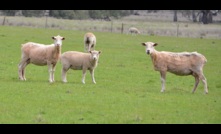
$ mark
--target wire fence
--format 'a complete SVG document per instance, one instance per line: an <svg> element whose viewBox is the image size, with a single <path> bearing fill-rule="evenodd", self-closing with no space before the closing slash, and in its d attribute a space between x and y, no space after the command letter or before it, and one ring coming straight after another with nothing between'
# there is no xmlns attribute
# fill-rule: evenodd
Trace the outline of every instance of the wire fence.
<svg viewBox="0 0 221 134"><path fill-rule="evenodd" d="M138 28L141 33L140 35L155 36L168 36L179 37L200 38L216 38L221 39L221 25L219 24L214 24L204 25L199 23L181 22L156 22L150 21L152 22L144 21L130 21L114 20L110 21L98 20L72 20L60 19L52 18L47 16L38 18L36 17L22 17L0 16L0 21L2 25L7 26L21 26L39 28L51 29L70 30L88 31L97 32L107 32L116 33L127 34L130 32L128 31L130 27L134 27Z"/></svg>

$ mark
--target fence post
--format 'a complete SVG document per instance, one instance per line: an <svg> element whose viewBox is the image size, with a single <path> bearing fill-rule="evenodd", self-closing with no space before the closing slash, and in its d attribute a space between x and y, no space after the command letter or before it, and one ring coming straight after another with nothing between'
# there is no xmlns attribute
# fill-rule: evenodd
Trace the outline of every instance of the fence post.
<svg viewBox="0 0 221 134"><path fill-rule="evenodd" d="M111 21L111 32L112 34L113 22L113 21Z"/></svg>
<svg viewBox="0 0 221 134"><path fill-rule="evenodd" d="M5 17L6 19L5 15L3 21L2 25L6 24L5 23Z"/></svg>
<svg viewBox="0 0 221 134"><path fill-rule="evenodd" d="M121 34L123 34L123 28L124 24L122 22Z"/></svg>
<svg viewBox="0 0 221 134"><path fill-rule="evenodd" d="M45 30L47 27L47 19L49 15L49 10L46 10L44 16L45 14L46 19L45 24Z"/></svg>
<svg viewBox="0 0 221 134"><path fill-rule="evenodd" d="M177 36L178 38L179 30L179 24L177 22Z"/></svg>

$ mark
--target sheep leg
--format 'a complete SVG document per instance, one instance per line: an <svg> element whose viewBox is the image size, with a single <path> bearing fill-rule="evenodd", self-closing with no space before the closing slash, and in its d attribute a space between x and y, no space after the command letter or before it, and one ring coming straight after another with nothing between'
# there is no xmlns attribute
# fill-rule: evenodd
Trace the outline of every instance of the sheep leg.
<svg viewBox="0 0 221 134"><path fill-rule="evenodd" d="M160 72L161 76L161 83L162 85L161 92L164 92L165 90L165 82L166 76L166 72L162 71Z"/></svg>
<svg viewBox="0 0 221 134"><path fill-rule="evenodd" d="M49 82L52 83L53 81L52 75L53 77L52 72L53 74L52 64L48 63L48 67L49 77Z"/></svg>
<svg viewBox="0 0 221 134"><path fill-rule="evenodd" d="M85 84L85 77L87 69L85 68L83 68L82 83Z"/></svg>
<svg viewBox="0 0 221 134"><path fill-rule="evenodd" d="M91 51L95 49L95 45L94 42L91 46L91 50L90 48Z"/></svg>
<svg viewBox="0 0 221 134"><path fill-rule="evenodd" d="M199 83L199 76L197 74L193 74L193 75L195 78L195 85L192 91L192 93L194 93Z"/></svg>
<svg viewBox="0 0 221 134"><path fill-rule="evenodd" d="M209 94L208 93L207 81L204 75L202 74L200 78L202 81L204 85L204 88L205 94Z"/></svg>
<svg viewBox="0 0 221 134"><path fill-rule="evenodd" d="M21 80L26 80L25 75L25 68L30 62L30 60L28 59L22 59L21 62L20 62L18 67L19 69L18 68L19 72L18 70L19 78Z"/></svg>
<svg viewBox="0 0 221 134"><path fill-rule="evenodd" d="M20 63L18 67L19 69L18 70L19 78L20 80L24 80L24 76L23 78L24 74L24 63Z"/></svg>
<svg viewBox="0 0 221 134"><path fill-rule="evenodd" d="M55 81L54 77L55 69L56 64L52 64L52 77L51 75L52 79L52 82L56 82Z"/></svg>
<svg viewBox="0 0 221 134"><path fill-rule="evenodd" d="M67 81L66 76L68 69L67 69L63 67L62 70L62 81L66 83Z"/></svg>
<svg viewBox="0 0 221 134"><path fill-rule="evenodd" d="M96 84L96 82L94 76L94 70L92 69L91 68L90 72L92 79L93 83Z"/></svg>
<svg viewBox="0 0 221 134"><path fill-rule="evenodd" d="M89 44L87 49L88 51L88 52L92 50L91 48L92 44Z"/></svg>
<svg viewBox="0 0 221 134"><path fill-rule="evenodd" d="M88 45L86 43L85 48L85 52L88 52Z"/></svg>

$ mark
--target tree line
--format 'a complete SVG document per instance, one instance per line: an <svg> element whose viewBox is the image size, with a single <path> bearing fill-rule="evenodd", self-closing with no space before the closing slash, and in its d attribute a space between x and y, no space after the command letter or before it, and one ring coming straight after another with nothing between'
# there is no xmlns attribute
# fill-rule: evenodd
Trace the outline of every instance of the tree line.
<svg viewBox="0 0 221 134"><path fill-rule="evenodd" d="M81 19L79 20L88 19L103 19L109 21L110 21L112 17L117 18L119 18L130 15L139 15L139 10L0 10L0 11L2 15L11 16L16 16L35 17L39 17L48 16L57 18L62 19ZM195 22L201 22L205 24L213 23L213 16L217 15L221 11L219 10L172 10L174 14L174 16L171 20L173 19L174 22L178 21L177 13L179 12L183 15L187 17L190 21ZM148 13L161 11L159 10L143 10L141 11L145 11Z"/></svg>
<svg viewBox="0 0 221 134"><path fill-rule="evenodd" d="M185 10L183 11L181 10L181 13L188 17L188 19L194 21L192 22L197 22L197 18L198 18L198 22L203 22L201 23L205 24L213 23L213 16L216 16L219 12L220 14L220 10ZM180 10L174 10L174 16L173 21L176 22L177 22L178 18L177 16L177 12L180 11Z"/></svg>
<svg viewBox="0 0 221 134"><path fill-rule="evenodd" d="M17 16L34 17L39 17L48 16L57 18L68 19L103 19L113 17L118 18L132 14L133 14L133 10L0 10L0 11L3 15L10 16Z"/></svg>

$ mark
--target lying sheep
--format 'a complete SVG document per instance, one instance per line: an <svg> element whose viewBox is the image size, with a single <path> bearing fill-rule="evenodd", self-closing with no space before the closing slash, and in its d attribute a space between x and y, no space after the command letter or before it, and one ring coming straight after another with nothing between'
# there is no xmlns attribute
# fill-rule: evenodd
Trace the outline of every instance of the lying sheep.
<svg viewBox="0 0 221 134"><path fill-rule="evenodd" d="M95 81L94 75L94 71L97 66L99 58L101 51L100 51L92 50L94 51L89 51L89 53L86 53L74 51L68 51L64 53L61 55L62 71L62 81L67 83L66 74L69 69L78 70L83 70L83 72L82 83L85 84L85 79L86 71L89 70L92 78L93 83L97 83Z"/></svg>
<svg viewBox="0 0 221 134"><path fill-rule="evenodd" d="M130 28L129 29L129 33L133 35L141 34L140 33L140 32L137 28L133 27L132 27Z"/></svg>
<svg viewBox="0 0 221 134"><path fill-rule="evenodd" d="M54 44L48 45L40 44L32 42L27 42L29 43L22 44L21 49L22 54L20 63L19 64L18 68L19 79L22 80L26 80L25 75L25 69L27 65L31 63L37 65L41 66L48 65L49 77L49 82L54 82L54 73L56 64L61 54L61 50L62 42L65 38L58 35L51 38L54 40Z"/></svg>
<svg viewBox="0 0 221 134"><path fill-rule="evenodd" d="M95 49L96 41L96 37L93 33L89 32L85 34L84 37L84 43L85 47L84 45L85 49L85 52L88 52Z"/></svg>
<svg viewBox="0 0 221 134"><path fill-rule="evenodd" d="M203 73L203 68L205 64L207 61L205 57L201 54L196 52L187 52L177 53L161 51L161 52L158 51L153 48L159 44L151 42L146 42L141 44L146 47L146 53L149 54L150 54L152 61L155 70L160 72L161 78L162 87L161 92L164 92L165 88L165 83L166 73L167 71L177 75L182 75L180 76L189 75L193 75L191 76L195 77L195 85L192 91L192 93L194 93L201 79L204 85L204 89L206 94L208 93L207 82L207 81Z"/></svg>

